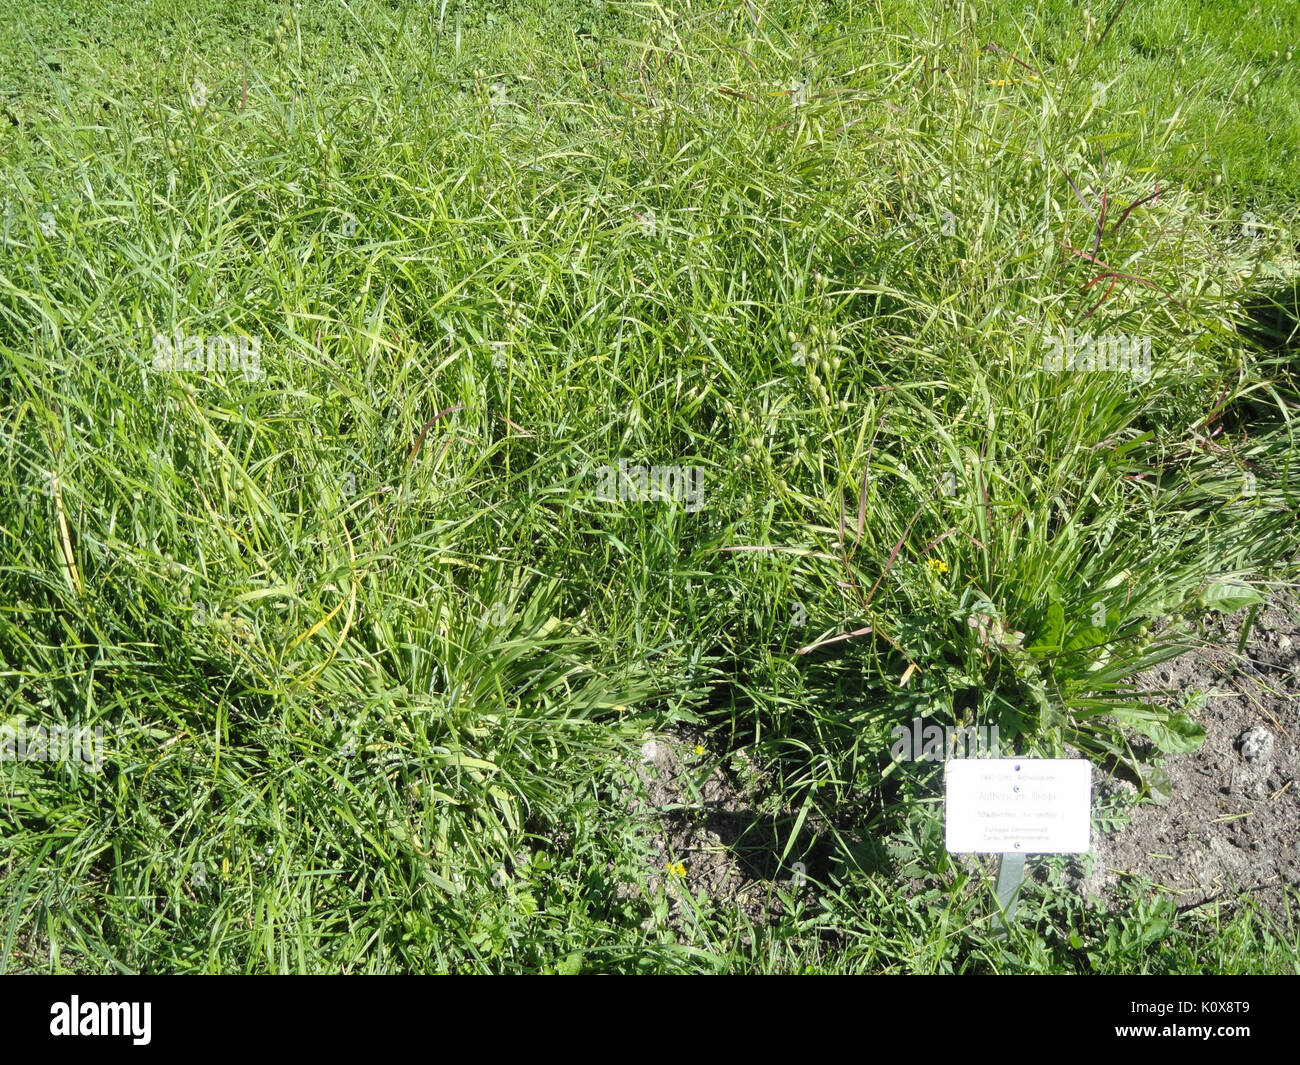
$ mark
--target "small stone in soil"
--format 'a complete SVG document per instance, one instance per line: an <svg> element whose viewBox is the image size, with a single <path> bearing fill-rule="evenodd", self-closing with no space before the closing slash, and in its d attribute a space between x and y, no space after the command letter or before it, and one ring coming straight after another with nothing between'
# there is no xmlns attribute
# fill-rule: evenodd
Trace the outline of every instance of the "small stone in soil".
<svg viewBox="0 0 1300 1065"><path fill-rule="evenodd" d="M1262 727L1257 726L1242 733L1238 740L1242 756L1248 763L1266 759L1272 754L1274 739L1271 733Z"/></svg>

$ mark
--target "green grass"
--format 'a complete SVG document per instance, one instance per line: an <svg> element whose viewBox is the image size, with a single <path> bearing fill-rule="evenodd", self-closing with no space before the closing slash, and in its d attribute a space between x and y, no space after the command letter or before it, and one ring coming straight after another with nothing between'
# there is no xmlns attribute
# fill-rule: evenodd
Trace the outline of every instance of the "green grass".
<svg viewBox="0 0 1300 1065"><path fill-rule="evenodd" d="M1266 55L1294 37L1295 14L1233 16L1230 5L1149 4L1085 35L1073 4L1046 5L1024 36L983 5L766 4L757 21L744 6L570 3L244 5L103 3L87 14L51 1L0 23L9 94L0 117L4 258L0 278L0 547L2 715L106 728L105 770L27 762L0 765L0 971L1295 971L1298 929L1242 907L1177 914L1156 889L1135 887L1131 910L1087 911L1058 886L1032 890L1010 945L989 936L989 891L945 856L932 766L888 766L889 727L916 716L996 724L1020 753L1081 748L1161 789L1158 761L1130 746L1135 733L1172 752L1198 742L1196 717L1139 698L1127 678L1187 643L1183 622L1240 582L1248 598L1295 579L1294 341L1261 347L1242 336L1246 306L1294 285L1296 66ZM778 841L770 874L817 850L818 889L770 927L753 927L727 900L703 900L687 932L665 927L662 898L625 891L654 874L644 828L625 808L638 737L675 721L703 727L716 761L743 750L764 765L754 822ZM1044 373L1038 336L1065 329L1148 340L1152 375ZM596 499L598 469L617 461L704 469L705 505ZM260 337L260 375L155 372L153 335ZM871 633L796 655L801 647L869 626Z"/></svg>

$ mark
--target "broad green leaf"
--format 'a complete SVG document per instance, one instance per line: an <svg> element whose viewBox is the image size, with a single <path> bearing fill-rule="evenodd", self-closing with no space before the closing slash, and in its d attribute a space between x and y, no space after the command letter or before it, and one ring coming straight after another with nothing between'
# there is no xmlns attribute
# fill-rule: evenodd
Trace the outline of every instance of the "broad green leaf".
<svg viewBox="0 0 1300 1065"><path fill-rule="evenodd" d="M1064 650L1069 651L1079 650L1100 653L1111 637L1107 631L1098 627L1091 626L1077 631L1066 641Z"/></svg>
<svg viewBox="0 0 1300 1065"><path fill-rule="evenodd" d="M1172 795L1172 782L1167 773L1162 767L1144 763L1138 763L1133 766L1141 779L1149 798L1157 805L1167 805Z"/></svg>
<svg viewBox="0 0 1300 1065"><path fill-rule="evenodd" d="M1115 719L1152 740L1164 754L1180 754L1189 753L1199 749L1203 743L1206 735L1204 728L1187 716L1179 713L1160 716L1130 713L1121 710L1114 713Z"/></svg>
<svg viewBox="0 0 1300 1065"><path fill-rule="evenodd" d="M1264 604L1264 598L1257 590L1244 582L1232 581L1213 581L1200 596L1201 605L1211 610L1226 613L1232 613L1245 608Z"/></svg>
<svg viewBox="0 0 1300 1065"><path fill-rule="evenodd" d="M1061 650L1063 637L1065 629L1065 616L1063 607L1059 602L1051 601L1048 606L1045 619L1033 646L1028 650L1039 651Z"/></svg>

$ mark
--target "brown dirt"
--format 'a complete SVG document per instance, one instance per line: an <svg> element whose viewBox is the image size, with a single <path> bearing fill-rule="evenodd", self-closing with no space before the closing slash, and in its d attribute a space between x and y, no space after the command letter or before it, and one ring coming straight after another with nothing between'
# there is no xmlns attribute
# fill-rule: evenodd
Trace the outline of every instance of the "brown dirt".
<svg viewBox="0 0 1300 1065"><path fill-rule="evenodd" d="M1300 724L1297 714L1297 658L1300 648L1294 601L1286 594L1258 615L1243 655L1235 653L1245 614L1206 622L1206 634L1217 646L1183 655L1138 678L1142 687L1180 704L1189 693L1205 692L1205 707L1196 715L1207 733L1203 748L1191 754L1169 757L1164 763L1173 787L1168 804L1142 803L1132 810L1129 825L1113 833L1094 834L1092 853L1076 871L1076 886L1099 905L1108 906L1122 877L1141 874L1175 894L1182 909L1215 900L1232 903L1243 893L1279 916L1284 912L1286 886L1300 886ZM1097 797L1135 789L1113 778L1099 787Z"/></svg>
<svg viewBox="0 0 1300 1065"><path fill-rule="evenodd" d="M682 726L670 733L644 736L635 771L643 794L632 799L632 809L646 821L650 836L649 847L654 867L646 885L649 895L667 898L667 924L675 929L691 923L693 910L707 910L720 900L737 905L751 921L763 922L779 912L780 901L772 897L771 885L746 866L740 846L742 836L755 819L748 795L753 792L713 762L713 756L704 746L705 738Z"/></svg>

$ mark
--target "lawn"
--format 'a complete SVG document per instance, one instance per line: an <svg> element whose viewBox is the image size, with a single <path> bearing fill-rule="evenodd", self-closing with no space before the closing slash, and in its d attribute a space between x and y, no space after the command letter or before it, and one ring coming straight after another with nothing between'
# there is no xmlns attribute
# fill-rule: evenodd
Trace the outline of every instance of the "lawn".
<svg viewBox="0 0 1300 1065"><path fill-rule="evenodd" d="M0 652L0 724L103 728L102 759L0 761L0 972L1297 972L1300 956L1295 886L1270 910L1231 890L1195 908L1141 875L1103 899L1070 888L1070 857L1043 858L1005 941L991 918L991 862L944 852L941 764L890 759L895 725L996 726L1007 753L1094 759L1094 779L1132 784L1093 807L1096 831L1172 801L1165 760L1198 750L1205 734L1195 693L1150 692L1134 680L1203 641L1207 614L1248 637L1255 614L1297 584L1297 282L1300 258L1300 10L1284 2L970 3L339 0L251 3L33 0L0 16Z"/></svg>

